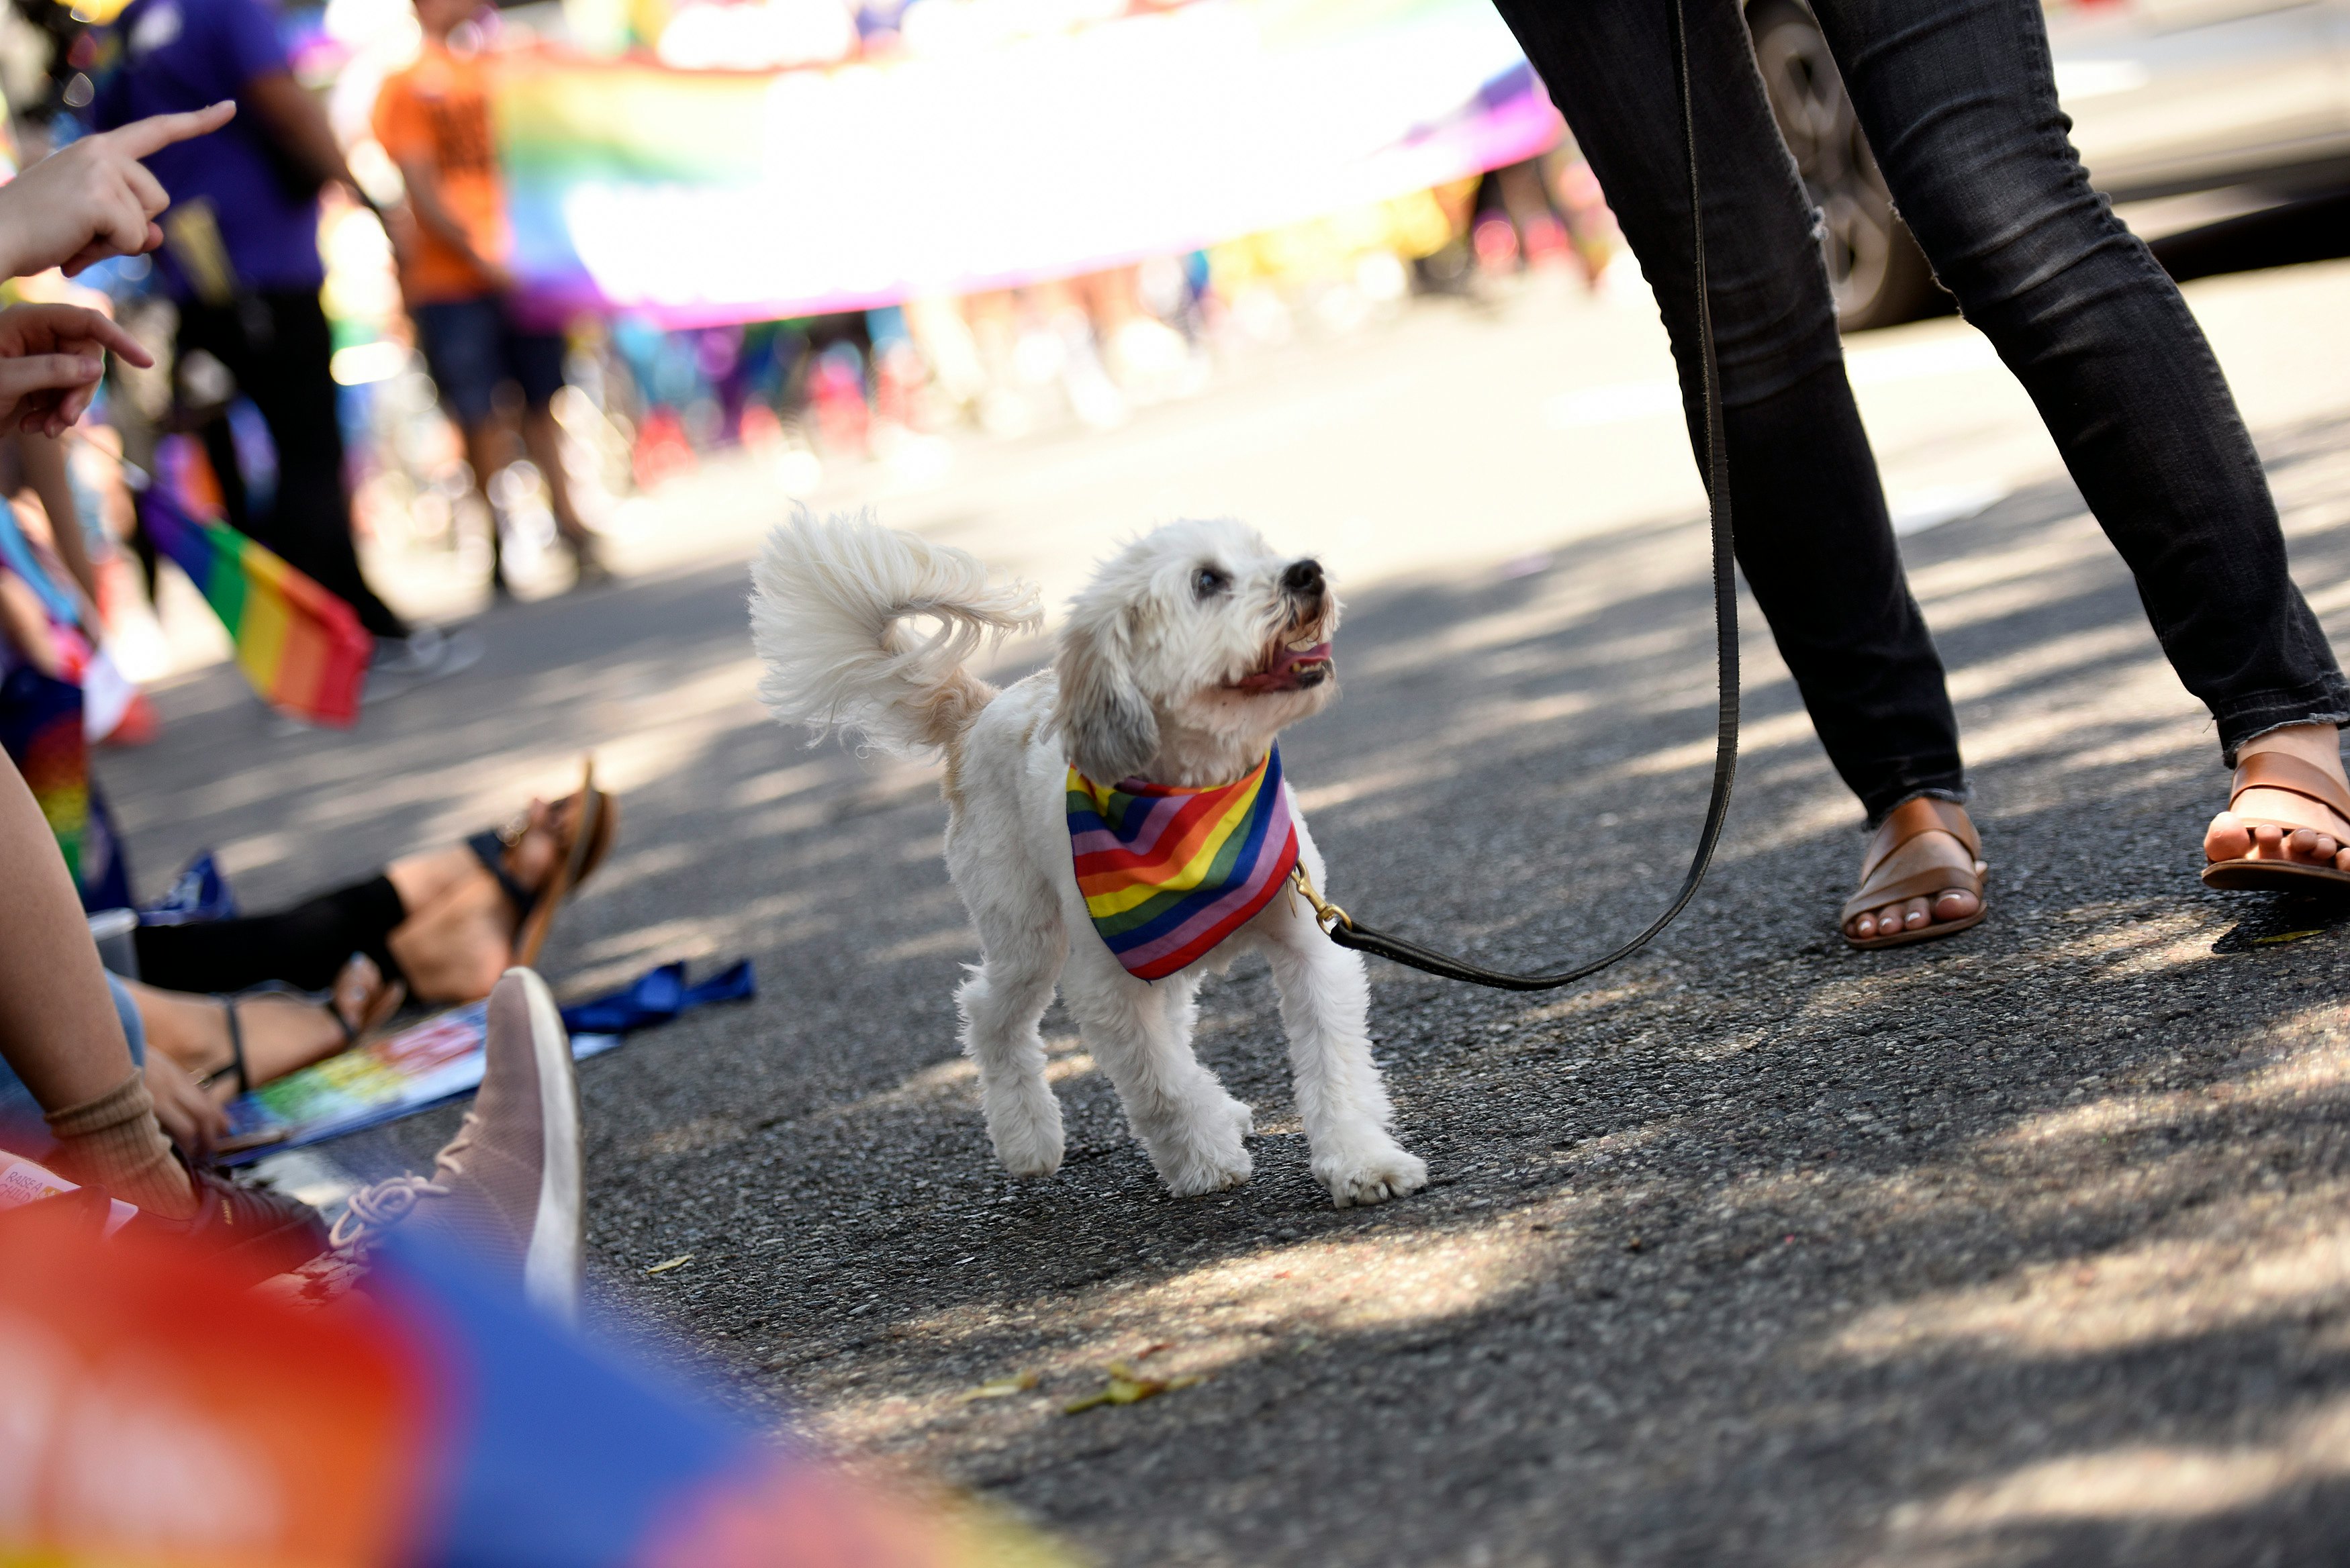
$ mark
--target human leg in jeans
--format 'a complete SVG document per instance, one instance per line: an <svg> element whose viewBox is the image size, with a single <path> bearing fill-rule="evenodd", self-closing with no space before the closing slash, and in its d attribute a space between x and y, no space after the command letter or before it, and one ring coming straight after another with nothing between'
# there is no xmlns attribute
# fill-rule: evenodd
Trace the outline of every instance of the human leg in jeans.
<svg viewBox="0 0 2350 1568"><path fill-rule="evenodd" d="M258 514L246 503L224 420L206 432L207 446L234 524L351 606L363 628L379 638L405 639L411 628L366 583L356 553L343 471L344 451L330 368L331 334L314 292L286 291L261 294L224 306L184 305L179 339L181 355L201 348L225 364L268 425L278 464L276 496L266 515Z"/></svg>
<svg viewBox="0 0 2350 1568"><path fill-rule="evenodd" d="M2089 191L2063 132L2039 11L2032 0L1941 0L1929 6L1827 0L1820 15L1898 202L1940 274L2032 390L2083 490L2131 565L2174 666L2219 718L2226 753L2290 747L2341 782L2333 726L2350 711L2340 673L2286 575L2272 504L2215 364L2171 284ZM1835 352L1824 279L1808 233L1798 256L1773 186L1808 218L1808 207L1769 114L1736 6L1714 2L1689 7L1699 147L1741 557L1827 748L1876 820L1908 796L1959 793L1954 727L1924 630L1907 593L1865 442L1842 376L1814 369ZM1555 91L1657 289L1697 416L1686 173L1665 8L1638 0L1569 5L1506 0L1502 8ZM2214 824L2206 852L2336 857L2350 828L2310 799L2254 790L2239 803L2249 815L2314 815L2308 835L2252 834L2225 816ZM1952 737L1946 775L1904 778L1889 750L1852 733L1889 720L1896 732L1937 724ZM1847 935L1949 923L1966 898L1848 912ZM1881 689L1897 711L1869 709L1870 683L1822 668L1914 648L1903 678ZM1823 550L1843 554L1855 582L1804 573ZM1931 830L1917 844L1956 867L1967 849Z"/></svg>
<svg viewBox="0 0 2350 1568"><path fill-rule="evenodd" d="M1817 13L1896 201L1940 277L2032 395L2085 499L2133 573L2156 634L2182 681L2213 713L2225 762L2238 768L2236 812L2268 823L2258 827L2224 812L2206 833L2207 857L2296 861L2350 871L2350 794L2342 771L2337 727L2350 717L2350 693L2322 630L2292 580L2275 508L2257 457L2218 365L2174 284L2090 187L2066 136L2038 0L1819 0Z"/></svg>
<svg viewBox="0 0 2350 1568"><path fill-rule="evenodd" d="M1714 0L1685 0L1708 262L1739 559L1832 761L1875 826L1895 826L1908 840L1879 867L1903 892L1856 917L1860 937L1952 929L1981 915L1972 846L1940 825L1948 818L1963 834L1964 771L1939 659L1904 577L1873 459L1845 373L1832 302L1806 195L1772 117L1737 6ZM1690 242L1688 161L1675 88L1669 9L1657 0L1496 0L1571 125L1656 293L1679 368L1692 441L1702 450L1704 426Z"/></svg>

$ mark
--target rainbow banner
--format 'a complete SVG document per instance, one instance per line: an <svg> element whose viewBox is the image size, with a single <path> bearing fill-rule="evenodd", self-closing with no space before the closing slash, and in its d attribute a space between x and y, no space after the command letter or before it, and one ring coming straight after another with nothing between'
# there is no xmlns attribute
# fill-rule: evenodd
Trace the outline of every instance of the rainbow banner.
<svg viewBox="0 0 2350 1568"><path fill-rule="evenodd" d="M1107 786L1068 769L1066 808L1075 874L1093 926L1128 972L1148 981L1167 977L1197 961L1264 908L1282 888L1299 853L1276 747L1249 774L1229 784L1200 788L1160 785L1134 778Z"/></svg>
<svg viewBox="0 0 2350 1568"><path fill-rule="evenodd" d="M509 58L496 103L518 272L539 311L629 308L677 327L794 317L1041 281L1186 251L1422 190L1544 151L1557 141L1562 122L1489 0L1195 0L1192 4L970 47L821 68L728 73L523 54Z"/></svg>
<svg viewBox="0 0 2350 1568"><path fill-rule="evenodd" d="M200 520L191 514L168 477L150 484L137 498L142 524L158 550L187 573L230 635L238 665L256 692L276 709L311 722L346 728L356 722L374 642L348 606L262 545L224 523Z"/></svg>

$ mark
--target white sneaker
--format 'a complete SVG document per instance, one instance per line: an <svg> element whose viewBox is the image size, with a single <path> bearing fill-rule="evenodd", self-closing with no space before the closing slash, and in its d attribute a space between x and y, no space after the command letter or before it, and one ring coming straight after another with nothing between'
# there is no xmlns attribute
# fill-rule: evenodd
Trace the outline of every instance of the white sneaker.
<svg viewBox="0 0 2350 1568"><path fill-rule="evenodd" d="M355 1248L393 1224L418 1226L448 1239L518 1284L530 1303L565 1322L575 1318L581 1272L581 1172L577 1096L569 1039L548 988L532 970L508 970L488 999L486 1074L457 1135L440 1151L431 1178L403 1175L355 1192L332 1237L337 1247Z"/></svg>
<svg viewBox="0 0 2350 1568"><path fill-rule="evenodd" d="M379 638L370 663L364 700L383 701L431 681L468 669L481 659L484 648L479 638L466 630L446 631L432 627L418 627L404 639Z"/></svg>

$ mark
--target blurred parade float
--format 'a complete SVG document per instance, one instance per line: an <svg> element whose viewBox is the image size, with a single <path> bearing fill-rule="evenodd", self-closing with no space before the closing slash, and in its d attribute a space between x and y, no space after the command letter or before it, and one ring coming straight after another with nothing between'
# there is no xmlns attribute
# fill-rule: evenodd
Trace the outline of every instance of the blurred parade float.
<svg viewBox="0 0 2350 1568"><path fill-rule="evenodd" d="M1013 435L1067 421L1115 426L1138 407L1200 389L1221 366L1302 335L1350 331L1416 292L1460 290L1471 275L1561 262L1590 276L1613 253L1612 229L1546 96L1485 0L926 0L852 7L833 0L544 0L484 16L480 46L501 54L498 134L524 307L573 335L572 387L558 411L587 477L610 493L656 483L734 441L762 454L785 490L806 493L831 462L920 454L923 442L961 426ZM366 514L374 525L431 535L452 527L457 446L433 421L379 228L356 207L328 217L329 303L376 465ZM405 0L337 0L318 16L311 57L361 177L396 194L396 174L366 138L373 87L415 47ZM528 475L504 498L527 512Z"/></svg>
<svg viewBox="0 0 2350 1568"><path fill-rule="evenodd" d="M462 42L496 62L494 117L521 310L569 338L568 385L556 401L572 487L592 508L692 470L713 449L740 444L783 492L810 494L831 468L880 458L908 472L943 472L955 431L1010 436L1069 425L1106 429L1289 343L1358 330L1419 294L1467 294L1549 268L1591 282L1619 249L1611 221L1546 95L1487 0L535 0L481 14ZM382 545L455 552L454 575L478 577L494 528L521 568L555 542L546 485L529 462L515 462L475 493L458 432L441 416L396 281L391 240L372 213L329 188L319 234L359 529ZM360 183L385 206L400 197L400 176L369 129L379 87L417 54L421 33L408 0L337 0L282 15L296 78L320 94ZM71 124L118 0L15 0L0 64L36 137ZM122 385L132 458L150 457L189 375ZM170 313L129 266L106 282L119 310L156 348L169 348Z"/></svg>

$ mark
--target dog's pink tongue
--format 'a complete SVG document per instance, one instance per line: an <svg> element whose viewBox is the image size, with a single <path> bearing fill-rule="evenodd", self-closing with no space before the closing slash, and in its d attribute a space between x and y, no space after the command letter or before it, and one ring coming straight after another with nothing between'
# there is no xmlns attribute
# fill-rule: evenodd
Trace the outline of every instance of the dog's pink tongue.
<svg viewBox="0 0 2350 1568"><path fill-rule="evenodd" d="M1268 670L1250 673L1233 683L1238 689L1259 691L1288 689L1295 685L1295 667L1303 663L1327 662L1330 659L1330 643L1326 640L1305 649L1280 649L1272 666Z"/></svg>

